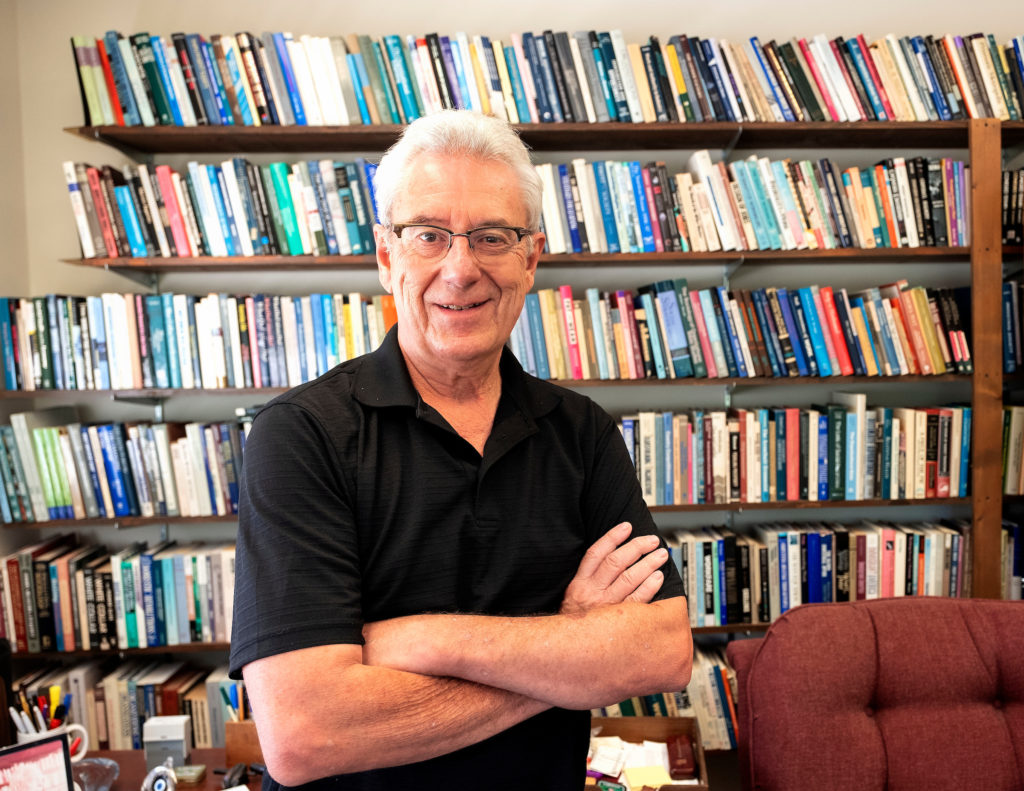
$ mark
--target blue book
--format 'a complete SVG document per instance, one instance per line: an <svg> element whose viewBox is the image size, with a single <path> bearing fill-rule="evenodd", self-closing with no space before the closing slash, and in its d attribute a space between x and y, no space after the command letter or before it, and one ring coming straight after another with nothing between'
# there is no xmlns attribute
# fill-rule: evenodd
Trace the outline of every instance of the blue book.
<svg viewBox="0 0 1024 791"><path fill-rule="evenodd" d="M315 373L308 369L307 356L307 348L305 334L305 322L302 307L302 302L300 297L296 297L292 299L292 308L295 316L300 374L301 381L305 382L309 381L315 377Z"/></svg>
<svg viewBox="0 0 1024 791"><path fill-rule="evenodd" d="M876 315L880 338L877 339L884 351L885 356L890 362L893 376L909 372L900 370L896 348L896 344L900 342L898 338L893 338L889 330L889 326L882 303L879 290L875 288L870 288L862 294L865 301L865 319L867 320L867 303L869 299Z"/></svg>
<svg viewBox="0 0 1024 791"><path fill-rule="evenodd" d="M725 577L724 540L720 537L714 540L713 547L713 570L715 575L714 580L714 610L716 614L716 624L721 625L728 623L727 610L726 612L727 603Z"/></svg>
<svg viewBox="0 0 1024 791"><path fill-rule="evenodd" d="M372 216L370 216L368 221L371 225L376 222L379 222L379 215L377 209L375 178L377 168L377 164L370 161L364 158L357 158L355 161L361 172L364 183L368 194L370 207L372 210ZM373 238L372 229L369 230L370 240L370 244L369 248L372 252L373 248L372 242Z"/></svg>
<svg viewBox="0 0 1024 791"><path fill-rule="evenodd" d="M389 118L391 123L398 124L403 122L399 113L399 109L392 94L392 80L385 62L383 49L379 41L371 41L373 56L373 65L377 70L382 79L382 90L384 94L386 107L378 108L383 121Z"/></svg>
<svg viewBox="0 0 1024 791"><path fill-rule="evenodd" d="M721 99L720 105L725 116L717 120L730 121L737 121L732 109L731 103L728 98L731 91L726 85L726 81L723 76L716 57L713 45L709 39L700 39L694 38L693 41L699 41L701 53L705 60L708 72Z"/></svg>
<svg viewBox="0 0 1024 791"><path fill-rule="evenodd" d="M866 375L866 364L854 329L853 320L850 314L848 296L844 288L834 293L834 302L855 375L862 376Z"/></svg>
<svg viewBox="0 0 1024 791"><path fill-rule="evenodd" d="M637 464L636 449L637 425L637 418L629 416L624 416L621 420L623 439L632 464L636 468Z"/></svg>
<svg viewBox="0 0 1024 791"><path fill-rule="evenodd" d="M804 354L799 328L794 317L788 293L785 288L777 288L778 301L785 325L790 338L799 375L804 376L810 376L810 369Z"/></svg>
<svg viewBox="0 0 1024 791"><path fill-rule="evenodd" d="M211 44L205 40L199 37L199 44L203 65L210 81L212 95L213 95L221 125L234 125L234 117L227 100L227 94Z"/></svg>
<svg viewBox="0 0 1024 791"><path fill-rule="evenodd" d="M822 582L821 589L823 602L833 602L832 587L834 545L834 534L829 530L821 532L821 576Z"/></svg>
<svg viewBox="0 0 1024 791"><path fill-rule="evenodd" d="M817 429L818 435L817 448L818 490L817 496L819 501L827 501L829 497L829 476L828 453L828 416L826 411L819 412Z"/></svg>
<svg viewBox="0 0 1024 791"><path fill-rule="evenodd" d="M595 180L604 231L609 253L620 253L621 249L615 217L612 204L611 187L607 172L607 164L603 161L595 161L591 165Z"/></svg>
<svg viewBox="0 0 1024 791"><path fill-rule="evenodd" d="M610 34L606 32L599 32L598 37L603 63L608 75L609 84L615 103L616 112L612 119L627 123L633 122L623 87L623 83L620 74L620 68L629 68L629 64L619 64L616 56Z"/></svg>
<svg viewBox="0 0 1024 791"><path fill-rule="evenodd" d="M894 439L892 435L892 409L887 407L878 407L878 413L881 425L881 451L879 455L880 473L880 491L875 494L881 499L890 499L891 483L892 485L891 470L893 458Z"/></svg>
<svg viewBox="0 0 1024 791"><path fill-rule="evenodd" d="M658 281L653 286L659 306L667 348L670 355L672 368L677 378L681 378L693 376L693 368L690 349L682 316L679 299L672 280Z"/></svg>
<svg viewBox="0 0 1024 791"><path fill-rule="evenodd" d="M222 180L223 176L218 166L212 165L206 165L204 169L209 183L213 201L213 205L221 231L223 235L228 256L241 255L238 231L233 221L233 213L230 213L230 201L228 201Z"/></svg>
<svg viewBox="0 0 1024 791"><path fill-rule="evenodd" d="M329 255L339 255L338 237L332 214L327 199L327 189L320 168L319 160L305 160L312 188L320 216Z"/></svg>
<svg viewBox="0 0 1024 791"><path fill-rule="evenodd" d="M232 426L226 422L221 422L214 425L214 433L219 437L222 448L226 448L224 455L226 481L228 490L228 508L231 513L237 513L239 500L240 460L236 458L232 450L231 434Z"/></svg>
<svg viewBox="0 0 1024 791"><path fill-rule="evenodd" d="M656 248L651 216L648 207L641 166L638 161L629 161L628 165L631 182L640 225L642 249L643 252L655 252Z"/></svg>
<svg viewBox="0 0 1024 791"><path fill-rule="evenodd" d="M508 73L520 123L529 123L531 119L530 110L518 65L516 53L513 46L504 46L504 52Z"/></svg>
<svg viewBox="0 0 1024 791"><path fill-rule="evenodd" d="M102 463L102 459L97 459L94 454L88 427L83 425L79 429L81 438L83 453L89 478L89 482L81 482L85 485L91 486L97 503L99 517L112 517L114 514L108 514L103 496L99 477Z"/></svg>
<svg viewBox="0 0 1024 791"><path fill-rule="evenodd" d="M167 389L171 387L169 348L169 338L164 327L164 307L161 295L157 294L145 295L145 303L149 326L150 351L153 359L154 375L154 384L159 389Z"/></svg>
<svg viewBox="0 0 1024 791"><path fill-rule="evenodd" d="M673 412L665 411L660 416L662 421L663 437L662 445L664 449L662 460L663 483L662 488L664 505L672 505L674 501L674 456L675 450L673 440Z"/></svg>
<svg viewBox="0 0 1024 791"><path fill-rule="evenodd" d="M158 36L150 36L150 43L157 69L169 106L174 124L178 126L184 126L184 120L173 82L171 78L166 59L166 53L162 39ZM180 97L186 101L188 97Z"/></svg>
<svg viewBox="0 0 1024 791"><path fill-rule="evenodd" d="M407 123L417 119L421 114L416 98L404 48L398 36L394 35L385 35L384 44L387 51L400 103Z"/></svg>
<svg viewBox="0 0 1024 791"><path fill-rule="evenodd" d="M706 502L705 493L704 453L703 455L704 441L703 410L694 410L692 414L693 436L693 443L696 451L695 455L697 486L697 503L702 504Z"/></svg>
<svg viewBox="0 0 1024 791"><path fill-rule="evenodd" d="M129 187L123 185L114 187L115 196L125 227L131 251L133 257L144 258L148 255L139 220ZM54 355L56 361L57 355Z"/></svg>
<svg viewBox="0 0 1024 791"><path fill-rule="evenodd" d="M100 424L97 428L101 448L103 465L110 491L114 512L113 516L117 517L133 515L128 494L125 470L121 466L120 459L115 446L116 441L113 424Z"/></svg>
<svg viewBox="0 0 1024 791"><path fill-rule="evenodd" d="M127 127L142 125L142 121L137 102L131 87L130 81L119 44L119 37L117 31L107 31L104 36L104 42L110 63L116 90Z"/></svg>
<svg viewBox="0 0 1024 791"><path fill-rule="evenodd" d="M910 42L914 53L917 57L927 83L928 91L940 119L944 121L952 120L952 116L948 102L937 78L933 64L924 40L919 34L910 38Z"/></svg>
<svg viewBox="0 0 1024 791"><path fill-rule="evenodd" d="M612 88L612 84L609 75L609 68L601 45L595 35L591 34L591 52L597 71L602 96L611 121L620 120L618 114L618 108Z"/></svg>
<svg viewBox="0 0 1024 791"><path fill-rule="evenodd" d="M307 121L291 61L287 48L287 40L284 33L274 32L272 36L284 85L294 116L296 125L307 125Z"/></svg>
<svg viewBox="0 0 1024 791"><path fill-rule="evenodd" d="M364 94L364 88L370 85L369 79L361 53L347 53L346 58L356 98L358 109L362 123L366 125L372 124L372 120Z"/></svg>
<svg viewBox="0 0 1024 791"><path fill-rule="evenodd" d="M773 246L773 240L768 229L763 213L763 208L760 197L756 191L747 169L747 163L741 159L728 165L733 174L743 200L746 205L757 244L758 249L779 249Z"/></svg>
<svg viewBox="0 0 1024 791"><path fill-rule="evenodd" d="M600 291L595 287L586 288L585 295L588 303L594 335L594 348L598 366L599 376L603 381L610 378L609 368L605 343L604 325L601 319L600 298Z"/></svg>
<svg viewBox="0 0 1024 791"><path fill-rule="evenodd" d="M166 639L158 626L156 614L156 584L154 572L154 562L153 556L167 546L166 542L161 542L144 550L139 556L139 565L143 603L143 610L144 626L147 646L151 647L165 644ZM161 622L160 627L165 626Z"/></svg>
<svg viewBox="0 0 1024 791"><path fill-rule="evenodd" d="M850 300L851 308L853 311L860 310L863 317L863 322L866 339L874 361L880 375L883 370L877 349L876 340L873 335L864 306L862 297L857 296Z"/></svg>
<svg viewBox="0 0 1024 791"><path fill-rule="evenodd" d="M805 287L799 289L794 293L798 294L818 367L819 375L824 377L833 375L831 364L824 336L824 331L819 318L812 288Z"/></svg>
<svg viewBox="0 0 1024 791"><path fill-rule="evenodd" d="M794 339L794 345L799 344L804 356L810 376L818 376L820 371L819 362L816 357L815 348L811 337L804 304L799 289L787 290L787 295L799 335Z"/></svg>
<svg viewBox="0 0 1024 791"><path fill-rule="evenodd" d="M455 63L449 36L438 35L438 46L441 56L441 63L450 92L451 98L455 109L467 109L469 105L465 98L468 87L463 79L460 84L458 70ZM491 53L493 58L493 49ZM494 67L497 68L497 62Z"/></svg>
<svg viewBox="0 0 1024 791"><path fill-rule="evenodd" d="M786 532L780 532L778 535L778 551L780 582L780 614L785 612L790 608L789 585L789 568L788 537Z"/></svg>
<svg viewBox="0 0 1024 791"><path fill-rule="evenodd" d="M314 346L317 363L316 375L321 375L327 372L330 368L327 357L327 347L325 333L325 325L322 304L322 295L315 293L310 295L310 300L313 330Z"/></svg>
<svg viewBox="0 0 1024 791"><path fill-rule="evenodd" d="M546 85L541 67L533 34L525 31L522 35L522 47L533 81L538 120L545 123L554 121L552 109L547 94Z"/></svg>
<svg viewBox="0 0 1024 791"><path fill-rule="evenodd" d="M845 468L846 472L845 489L845 499L849 501L856 500L857 470L857 461L859 452L858 443L858 418L856 412L850 411L846 412L845 428Z"/></svg>
<svg viewBox="0 0 1024 791"><path fill-rule="evenodd" d="M531 292L526 295L525 303L529 321L530 339L533 349L538 378L545 379L551 379L551 374L543 327L539 297L537 293Z"/></svg>
<svg viewBox="0 0 1024 791"><path fill-rule="evenodd" d="M97 296L88 296L87 301L87 310L93 358L92 362L94 371L94 386L99 390L110 390L109 364L107 350L104 311L101 298Z"/></svg>
<svg viewBox="0 0 1024 791"><path fill-rule="evenodd" d="M645 312L650 340L655 372L659 379L669 378L663 353L664 348L659 327L658 317L653 298L649 291L641 291L638 295L638 299Z"/></svg>
<svg viewBox="0 0 1024 791"><path fill-rule="evenodd" d="M761 329L773 376L780 378L788 376L778 335L770 316L770 309L767 304L767 300L763 289L753 289L750 293L756 316Z"/></svg>
<svg viewBox="0 0 1024 791"><path fill-rule="evenodd" d="M19 389L18 384L17 370L15 361L9 297L0 297L0 353L3 359L4 379L4 389L8 391L14 391Z"/></svg>
<svg viewBox="0 0 1024 791"><path fill-rule="evenodd" d="M666 453L665 439L662 412L653 412L651 423L651 429L653 433L654 457L656 468L661 474L653 476L654 496L654 505L667 505L665 497L664 469Z"/></svg>
<svg viewBox="0 0 1024 791"><path fill-rule="evenodd" d="M176 322L174 317L173 294L169 292L160 293L161 306L163 313L163 322L167 351L167 364L169 376L169 387L176 389L182 388L179 353L177 342Z"/></svg>
<svg viewBox="0 0 1024 791"><path fill-rule="evenodd" d="M559 182L558 184L563 207L565 211L570 239L570 243L573 253L582 253L582 242L579 230L579 225L574 203L568 171L568 166L560 163L557 167Z"/></svg>
<svg viewBox="0 0 1024 791"><path fill-rule="evenodd" d="M765 61L762 47L759 40L756 36L749 39L753 51L759 66L767 81L772 94L786 121L792 122L796 119L782 90L772 70Z"/></svg>
<svg viewBox="0 0 1024 791"><path fill-rule="evenodd" d="M703 595L704 588L703 579L704 568L703 555L703 541L699 539L699 534L694 534L697 539L693 543L695 558L694 556L695 578L695 589L691 594L688 601L693 603L691 606L695 607L697 618L697 626L705 626L704 608L700 605Z"/></svg>
<svg viewBox="0 0 1024 791"><path fill-rule="evenodd" d="M194 75L202 105L209 124L214 125L222 125L221 113L218 102L214 95L213 84L204 63L201 41L198 34L186 34L185 39L186 48L194 69Z"/></svg>
<svg viewBox="0 0 1024 791"><path fill-rule="evenodd" d="M322 294L320 299L321 305L321 313L323 320L323 328L325 344L327 348L327 365L329 371L341 361L339 343L344 343L344 338L339 339L338 327L334 311L332 294Z"/></svg>
<svg viewBox="0 0 1024 791"><path fill-rule="evenodd" d="M855 68L863 84L870 104L877 120L882 121L890 120L885 110L866 61L867 54L862 51L858 42L855 38L846 39L844 44L851 55Z"/></svg>
<svg viewBox="0 0 1024 791"><path fill-rule="evenodd" d="M770 477L772 472L770 462L770 449L771 439L769 435L769 409L760 407L757 411L757 418L760 429L759 435L760 439L759 455L760 459L760 480L761 502L770 502Z"/></svg>
<svg viewBox="0 0 1024 791"><path fill-rule="evenodd" d="M821 585L821 536L816 530L812 529L806 533L807 555L806 559L808 584L807 597L807 603L815 603L823 601Z"/></svg>
<svg viewBox="0 0 1024 791"><path fill-rule="evenodd" d="M564 112L560 102L554 75L554 69L544 36L540 34L533 39L541 74L540 84L545 92L552 117L553 122L561 122L565 120Z"/></svg>
<svg viewBox="0 0 1024 791"><path fill-rule="evenodd" d="M770 188L764 181L761 170L754 162L746 161L743 170L746 174L751 191L755 194L766 233L770 241L770 248L777 250L782 249L783 243L783 236L781 227L770 198Z"/></svg>
<svg viewBox="0 0 1024 791"><path fill-rule="evenodd" d="M730 372L734 366L736 371L734 375L745 378L749 376L737 330L731 312L728 293L723 286L716 287L717 306L720 310L721 319L729 346L732 352L733 362L730 366ZM727 363L730 358L727 353ZM720 315L716 311L716 316Z"/></svg>
<svg viewBox="0 0 1024 791"><path fill-rule="evenodd" d="M782 502L787 499L786 451L786 437L787 421L785 409L771 409L775 421L776 463L774 472L776 481L776 501Z"/></svg>
<svg viewBox="0 0 1024 791"><path fill-rule="evenodd" d="M961 407L963 415L960 454L960 467L959 490L956 496L961 497L966 497L968 493L968 477L970 466L970 454L972 422L972 416L973 408L968 406Z"/></svg>
<svg viewBox="0 0 1024 791"><path fill-rule="evenodd" d="M710 289L700 289L697 293L704 316L704 322L708 338L709 345L714 353L716 366L719 370L719 377L724 378L726 372L732 376L736 375L734 367L730 368L724 351L729 344L729 340L723 337L723 329L719 319L716 319L713 304L713 298Z"/></svg>

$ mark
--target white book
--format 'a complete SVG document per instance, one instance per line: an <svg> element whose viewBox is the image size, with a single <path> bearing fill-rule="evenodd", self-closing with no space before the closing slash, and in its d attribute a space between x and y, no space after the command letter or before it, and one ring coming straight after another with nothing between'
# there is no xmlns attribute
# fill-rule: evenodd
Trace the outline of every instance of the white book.
<svg viewBox="0 0 1024 791"><path fill-rule="evenodd" d="M180 508L171 452L171 447L167 423L154 423L152 427L153 445L156 455L160 479L162 484L163 494L168 516L180 516Z"/></svg>
<svg viewBox="0 0 1024 791"><path fill-rule="evenodd" d="M767 102L772 115L772 121L781 122L785 120L780 107L774 95L766 76L760 66L760 60L754 52L753 45L749 40L745 40L740 44L758 84L761 93Z"/></svg>
<svg viewBox="0 0 1024 791"><path fill-rule="evenodd" d="M607 253L607 247L595 184L588 164L584 158L577 158L571 161L571 165L577 181L590 250L593 253Z"/></svg>
<svg viewBox="0 0 1024 791"><path fill-rule="evenodd" d="M218 430L212 425L203 425L201 438L206 455L206 466L209 472L212 492L211 501L215 515L229 515L231 511L226 491L227 484L223 477L222 458L220 450L220 440Z"/></svg>
<svg viewBox="0 0 1024 791"><path fill-rule="evenodd" d="M351 248L346 220L338 192L333 161L329 159L322 159L317 162L326 195L326 200L338 247L339 255L351 255Z"/></svg>
<svg viewBox="0 0 1024 791"><path fill-rule="evenodd" d="M436 82L431 75L430 57L425 38L417 39L410 35L407 39L407 46L409 50L410 60L425 107L426 113L431 114L444 109ZM482 57L482 47L480 43L480 36L474 36L473 45L477 49L478 56ZM490 99L488 94L488 108L490 105Z"/></svg>
<svg viewBox="0 0 1024 791"><path fill-rule="evenodd" d="M364 323L363 306L364 298L360 292L350 292L347 296L347 315L346 320L351 323L353 343L353 356L358 356L369 352L366 329Z"/></svg>
<svg viewBox="0 0 1024 791"><path fill-rule="evenodd" d="M170 251L164 226L160 216L152 179L147 165L143 163L136 166L142 185L143 198L149 208L152 219L157 243L162 257L170 257Z"/></svg>
<svg viewBox="0 0 1024 791"><path fill-rule="evenodd" d="M594 102L591 88L578 40L573 35L568 38L574 69L578 77L585 110L588 122L595 124L598 120L598 114ZM520 52L520 62L525 64L526 60ZM535 109L535 102L531 101L531 114ZM530 69L521 70L529 74ZM589 51L586 56L593 57Z"/></svg>
<svg viewBox="0 0 1024 791"><path fill-rule="evenodd" d="M204 449L203 424L192 422L185 425L188 452L187 461L191 468L191 475L193 479L193 490L196 496L196 515L209 516L214 515L214 504L211 498L209 488L206 484L207 466L205 459Z"/></svg>
<svg viewBox="0 0 1024 791"><path fill-rule="evenodd" d="M712 53L712 57L709 61L708 66L714 68L718 68L724 73L727 67L725 58L717 38L710 36L707 40L710 46ZM740 107L737 97L730 84L725 85L725 98L728 102L730 108L734 118L738 121L757 119L747 119Z"/></svg>
<svg viewBox="0 0 1024 791"><path fill-rule="evenodd" d="M853 412L856 416L857 424L857 437L856 441L857 457L857 464L855 494L855 499L859 500L864 499L864 488L866 464L866 447L867 443L866 430L866 395L861 393L832 392L832 402L845 406L849 412Z"/></svg>
<svg viewBox="0 0 1024 791"><path fill-rule="evenodd" d="M158 39L164 50L167 67L184 125L189 126L197 126L197 120L186 85L176 47L161 35Z"/></svg>
<svg viewBox="0 0 1024 791"><path fill-rule="evenodd" d="M290 32L283 32L286 48L291 61L297 87L308 126L323 126L325 122L305 48L300 41L296 41Z"/></svg>
<svg viewBox="0 0 1024 791"><path fill-rule="evenodd" d="M193 184L199 205L196 209L202 214L203 227L208 245L212 256L227 256L227 248L219 217L216 208L206 166L191 160L187 165Z"/></svg>
<svg viewBox="0 0 1024 791"><path fill-rule="evenodd" d="M236 176L233 160L226 160L220 163L220 168L224 178L227 193L226 198L230 203L234 216L241 248L242 256L250 257L254 255L252 240L253 229L249 227Z"/></svg>
<svg viewBox="0 0 1024 791"><path fill-rule="evenodd" d="M676 185L676 191L688 236L690 249L694 252L704 252L708 250L708 246L704 236L704 233L696 212L692 194L693 182L691 174L683 172L675 175Z"/></svg>
<svg viewBox="0 0 1024 791"><path fill-rule="evenodd" d="M118 35L118 45L132 91L137 100L138 111L143 125L148 127L156 125L156 120L146 98L147 93L133 47L127 38Z"/></svg>
<svg viewBox="0 0 1024 791"><path fill-rule="evenodd" d="M298 36L297 46L302 49L312 86L321 115L323 125L332 126L342 125L347 120L343 102L339 103L336 97L336 92L340 93L333 55L329 58L325 58L319 37L303 34ZM293 47L289 47L290 53Z"/></svg>
<svg viewBox="0 0 1024 791"><path fill-rule="evenodd" d="M1002 95L998 79L991 58L987 42L984 35L964 40L974 49L976 61L979 66L980 75L988 102L994 114L1001 120L1009 120L1010 116Z"/></svg>
<svg viewBox="0 0 1024 791"><path fill-rule="evenodd" d="M96 258L96 251L88 221L81 189L78 183L74 161L64 161L62 166L71 202L73 212L84 258Z"/></svg>
<svg viewBox="0 0 1024 791"><path fill-rule="evenodd" d="M747 373L747 376L751 378L755 376L753 361L749 345L749 341L741 314L736 299L728 299L728 305L732 322L736 330L736 334L740 343L740 347Z"/></svg>
<svg viewBox="0 0 1024 791"><path fill-rule="evenodd" d="M130 358L131 353L124 295L114 292L106 292L101 295L104 311L104 320L107 342L108 364L112 389L132 389L133 383Z"/></svg>
<svg viewBox="0 0 1024 791"><path fill-rule="evenodd" d="M179 512L182 517L199 516L193 481L190 472L188 444L188 439L178 439L172 443L170 448L171 458L171 467L173 472L175 487L179 500Z"/></svg>
<svg viewBox="0 0 1024 791"><path fill-rule="evenodd" d="M310 380L325 372L318 371L316 348L314 338L312 304L310 296L302 296L300 300L300 308L303 320L303 330L305 342L307 378Z"/></svg>
<svg viewBox="0 0 1024 791"><path fill-rule="evenodd" d="M616 60L618 64L618 71L632 123L642 123L644 119L640 96L631 66L631 61L625 39L621 30L615 28L609 32Z"/></svg>
<svg viewBox="0 0 1024 791"><path fill-rule="evenodd" d="M885 36L885 41L888 45L889 50L900 77L905 87L914 116L914 120L924 121L929 120L928 112L919 92L913 73L906 59L904 51L895 35L890 33Z"/></svg>
<svg viewBox="0 0 1024 791"><path fill-rule="evenodd" d="M536 104L536 90L532 74L522 46L522 36L516 32L509 35L510 45L513 47L523 89L530 115L528 119L520 119L524 123L538 123L539 119ZM457 36L465 34L458 34L452 44L458 47L458 52L467 71L466 78L467 88L475 82L472 75L472 62L462 56L461 46L458 45Z"/></svg>
<svg viewBox="0 0 1024 791"><path fill-rule="evenodd" d="M727 186L723 181L718 170L711 161L710 154L705 148L693 152L687 162L687 168L695 178L705 185L712 210L712 217L724 250L740 250L740 231L736 228L730 207L730 199Z"/></svg>
<svg viewBox="0 0 1024 791"><path fill-rule="evenodd" d="M479 89L474 73L473 59L469 38L465 32L456 32L454 42L457 46L466 76L466 81L469 97L469 106L475 110L481 111L482 105ZM532 73L527 69L523 75L524 89L528 90L531 106L531 118L534 122L538 121L533 115L536 111L532 105L535 101L536 91L533 81ZM522 64L521 45L521 37L512 33L513 43L518 42L517 54Z"/></svg>
<svg viewBox="0 0 1024 791"><path fill-rule="evenodd" d="M291 103L286 92L280 69L280 63L278 59L272 33L265 33L259 38L253 37L253 45L259 48L265 71L269 82L265 87L269 92L275 105L278 117L278 126L294 125L295 121Z"/></svg>
<svg viewBox="0 0 1024 791"><path fill-rule="evenodd" d="M552 254L561 254L567 252L566 238L562 230L561 212L555 187L553 166L549 163L534 165L535 169L541 179L543 187L542 194L542 213L546 238L546 250Z"/></svg>
<svg viewBox="0 0 1024 791"><path fill-rule="evenodd" d="M354 89L351 84L351 78L348 69L342 67L335 56L332 42L330 38L325 36L314 37L314 44L319 54L319 62L326 76L326 89L329 93L340 124L347 125L352 123L352 116L346 96L346 92L351 92L354 100ZM343 63L347 68L347 60Z"/></svg>
<svg viewBox="0 0 1024 791"><path fill-rule="evenodd" d="M281 307L287 378L289 386L293 387L302 383L301 371L302 367L299 355L298 328L296 320L294 302L293 298L288 296L281 296Z"/></svg>
<svg viewBox="0 0 1024 791"><path fill-rule="evenodd" d="M915 439L914 443L915 458L914 499L924 499L926 494L927 420L927 414L924 409L915 410Z"/></svg>

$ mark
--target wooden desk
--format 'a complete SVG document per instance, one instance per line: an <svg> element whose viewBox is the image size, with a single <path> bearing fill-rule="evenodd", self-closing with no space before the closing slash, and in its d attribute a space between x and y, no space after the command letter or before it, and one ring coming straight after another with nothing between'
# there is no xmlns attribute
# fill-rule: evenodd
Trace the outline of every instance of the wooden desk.
<svg viewBox="0 0 1024 791"><path fill-rule="evenodd" d="M104 757L116 761L120 767L120 772L110 791L138 791L147 772L144 753L139 750L95 751L90 750L86 757ZM201 763L206 765L206 775L203 782L198 785L178 785L179 791L216 791L222 788L223 775L215 774L213 770L219 768L225 768L224 749L197 749L192 751L191 762L197 764ZM249 788L253 791L258 791L263 776L250 773Z"/></svg>

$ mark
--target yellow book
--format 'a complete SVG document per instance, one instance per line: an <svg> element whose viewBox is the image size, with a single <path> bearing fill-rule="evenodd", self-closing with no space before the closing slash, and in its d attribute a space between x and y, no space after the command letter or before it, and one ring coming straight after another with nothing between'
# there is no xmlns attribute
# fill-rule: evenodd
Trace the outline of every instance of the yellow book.
<svg viewBox="0 0 1024 791"><path fill-rule="evenodd" d="M538 290L544 333L552 379L566 379L571 378L567 367L567 356L563 340L564 331L562 325L557 296L552 288Z"/></svg>
<svg viewBox="0 0 1024 791"><path fill-rule="evenodd" d="M484 73L484 66L482 62L483 55L479 41L480 37L476 35L469 43L469 47L473 78L477 86L481 106L480 111L484 114L492 114L490 98L490 91Z"/></svg>
<svg viewBox="0 0 1024 791"><path fill-rule="evenodd" d="M632 71L639 96L641 109L644 122L652 123L657 120L652 97L651 88L647 76L639 43L628 43L627 47Z"/></svg>
<svg viewBox="0 0 1024 791"><path fill-rule="evenodd" d="M851 306L851 317L853 321L858 342L861 349L868 375L873 376L879 376L879 371L872 348L867 333L867 326L862 309L858 306Z"/></svg>
<svg viewBox="0 0 1024 791"><path fill-rule="evenodd" d="M919 286L909 289L915 306L928 354L935 374L941 374L946 373L947 369L941 349L930 307L928 302L927 293L923 287Z"/></svg>
<svg viewBox="0 0 1024 791"><path fill-rule="evenodd" d="M896 116L895 120L904 121L916 120L916 116L911 106L910 99L906 87L903 83L886 41L881 39L870 44L869 49L882 82Z"/></svg>
<svg viewBox="0 0 1024 791"><path fill-rule="evenodd" d="M690 98L686 89L686 84L678 58L678 53L672 44L664 43L662 47L663 58L667 67L668 75L674 94L672 98L677 108L677 113L681 123L692 119L686 114L686 108L690 102Z"/></svg>
<svg viewBox="0 0 1024 791"><path fill-rule="evenodd" d="M510 123L519 123L519 117L513 92L502 41L494 39L491 43L500 81L506 116Z"/></svg>

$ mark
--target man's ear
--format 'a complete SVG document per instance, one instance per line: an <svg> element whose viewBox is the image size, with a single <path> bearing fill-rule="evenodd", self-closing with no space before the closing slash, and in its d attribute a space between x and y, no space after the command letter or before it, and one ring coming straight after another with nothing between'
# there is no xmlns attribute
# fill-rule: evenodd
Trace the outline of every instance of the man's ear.
<svg viewBox="0 0 1024 791"><path fill-rule="evenodd" d="M391 252L387 244L389 232L384 226L378 224L374 226L374 234L376 246L376 256L377 260L379 281L386 292L392 293L391 280Z"/></svg>

